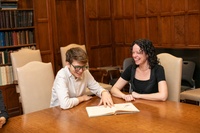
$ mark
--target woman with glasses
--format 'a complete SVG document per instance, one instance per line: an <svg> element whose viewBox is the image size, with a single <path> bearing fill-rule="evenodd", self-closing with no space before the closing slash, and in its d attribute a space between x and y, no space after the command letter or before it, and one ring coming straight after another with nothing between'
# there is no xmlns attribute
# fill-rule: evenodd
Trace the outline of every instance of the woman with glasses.
<svg viewBox="0 0 200 133"><path fill-rule="evenodd" d="M146 39L139 39L135 41L131 44L130 50L131 48L131 54L133 59L134 65L133 64L126 68L121 76L111 89L111 92L114 96L122 98L126 101L129 101L137 99L142 99L153 100L164 101L167 99L168 95L167 82L166 84L164 69L160 64L159 66L159 61L156 55L154 46L153 45L151 41ZM131 94L125 94L121 92L122 88L128 83L132 84L131 85Z"/></svg>
<svg viewBox="0 0 200 133"><path fill-rule="evenodd" d="M110 93L99 85L98 83L93 77L87 69L88 69L87 62L88 64L88 58L86 53L83 49L76 47L77 48L72 48L67 51L66 54L66 66L60 70L58 72L56 76L52 90L52 95L50 107L59 106L63 109L68 109L73 107L77 105L82 102L90 100L93 97L84 94L86 90L86 88L89 88L92 93L100 97L101 99L99 105L103 104L110 107L114 104L113 103Z"/></svg>

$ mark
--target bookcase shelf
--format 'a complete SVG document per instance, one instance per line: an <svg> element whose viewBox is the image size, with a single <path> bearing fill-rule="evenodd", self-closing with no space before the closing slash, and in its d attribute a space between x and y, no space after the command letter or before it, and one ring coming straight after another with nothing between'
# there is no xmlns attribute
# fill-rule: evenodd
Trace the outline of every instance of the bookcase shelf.
<svg viewBox="0 0 200 133"><path fill-rule="evenodd" d="M1 3L7 2L6 3L12 2L10 3L14 2L18 2L18 0L1 0Z"/></svg>
<svg viewBox="0 0 200 133"><path fill-rule="evenodd" d="M34 19L33 0L0 0L0 90L2 90L4 96L4 100L9 114L11 115L9 116L15 116L21 114L21 105L19 102L19 95L16 91L13 75L12 65L10 55L13 52L23 48L27 48L36 49L35 32Z"/></svg>
<svg viewBox="0 0 200 133"><path fill-rule="evenodd" d="M11 49L18 49L24 47L28 47L35 46L36 48L36 43L31 43L33 44L22 44L15 46L0 46L0 50Z"/></svg>
<svg viewBox="0 0 200 133"><path fill-rule="evenodd" d="M30 27L25 27L11 28L1 28L0 31L11 31L16 30L14 31L23 30L28 30L36 28L33 26Z"/></svg>

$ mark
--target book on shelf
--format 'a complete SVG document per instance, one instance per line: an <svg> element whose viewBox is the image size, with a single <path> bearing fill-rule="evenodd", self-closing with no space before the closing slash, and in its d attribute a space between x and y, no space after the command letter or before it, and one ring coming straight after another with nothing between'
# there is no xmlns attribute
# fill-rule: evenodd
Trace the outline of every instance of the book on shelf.
<svg viewBox="0 0 200 133"><path fill-rule="evenodd" d="M33 31L27 30L23 30L19 31L10 31L0 32L0 47L3 46L1 47L6 46L15 46L23 44L30 44L34 43L33 38Z"/></svg>
<svg viewBox="0 0 200 133"><path fill-rule="evenodd" d="M3 85L12 84L14 79L13 78L13 73L12 66L0 66L0 86Z"/></svg>
<svg viewBox="0 0 200 133"><path fill-rule="evenodd" d="M98 106L94 106L86 107L86 110L89 117L105 116L110 115L125 114L132 113L141 112L130 102L126 103L114 104L114 106L112 107L105 107L104 105Z"/></svg>
<svg viewBox="0 0 200 133"><path fill-rule="evenodd" d="M28 27L32 27L33 25L33 10L2 10L0 13L0 28L11 28Z"/></svg>
<svg viewBox="0 0 200 133"><path fill-rule="evenodd" d="M5 33L0 31L0 46L5 46Z"/></svg>
<svg viewBox="0 0 200 133"><path fill-rule="evenodd" d="M6 50L4 51L0 51L0 65L11 64L11 57L10 56L11 52L14 52L11 50Z"/></svg>
<svg viewBox="0 0 200 133"><path fill-rule="evenodd" d="M0 64L5 64L5 62L4 51L0 51Z"/></svg>
<svg viewBox="0 0 200 133"><path fill-rule="evenodd" d="M18 5L17 1L15 0L1 0L0 2L1 6L0 6L2 9L3 10L10 10L17 9Z"/></svg>
<svg viewBox="0 0 200 133"><path fill-rule="evenodd" d="M2 84L2 78L1 67L0 68L0 87Z"/></svg>
<svg viewBox="0 0 200 133"><path fill-rule="evenodd" d="M1 85L6 85L7 83L7 78L6 71L6 67L4 66L2 66L0 67L1 71Z"/></svg>

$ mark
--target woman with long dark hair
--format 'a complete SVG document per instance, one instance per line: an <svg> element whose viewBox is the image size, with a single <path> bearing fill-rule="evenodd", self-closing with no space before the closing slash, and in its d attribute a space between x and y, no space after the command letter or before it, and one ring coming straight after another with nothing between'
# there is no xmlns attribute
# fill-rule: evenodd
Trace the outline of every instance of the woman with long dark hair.
<svg viewBox="0 0 200 133"><path fill-rule="evenodd" d="M155 49L151 41L147 39L139 39L135 41L134 41L131 46L131 52L133 60L134 63L128 67L126 69L118 80L114 85L111 90L111 92L114 96L122 98L127 101L129 101L134 100L138 98L142 99L153 100L165 101L167 99L168 95L167 84L165 78L164 68L160 65L159 66L159 61L156 55ZM131 94L125 94L121 92L122 88L128 83L132 84L131 85L131 89L130 87Z"/></svg>

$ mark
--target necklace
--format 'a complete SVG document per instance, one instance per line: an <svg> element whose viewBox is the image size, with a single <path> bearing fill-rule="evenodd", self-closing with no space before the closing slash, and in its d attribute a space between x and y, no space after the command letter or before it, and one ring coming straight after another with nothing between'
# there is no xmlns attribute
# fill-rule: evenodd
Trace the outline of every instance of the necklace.
<svg viewBox="0 0 200 133"><path fill-rule="evenodd" d="M139 66L138 68L139 70L144 72L145 71L149 70L149 67L144 69L141 69Z"/></svg>

